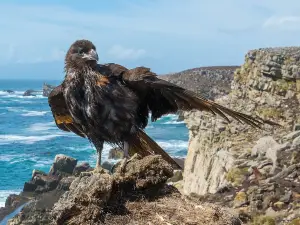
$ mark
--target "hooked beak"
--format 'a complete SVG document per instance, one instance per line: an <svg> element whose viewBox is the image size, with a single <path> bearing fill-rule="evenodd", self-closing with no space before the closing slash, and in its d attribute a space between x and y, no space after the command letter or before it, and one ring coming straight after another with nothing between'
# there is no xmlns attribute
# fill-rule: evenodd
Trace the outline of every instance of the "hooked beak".
<svg viewBox="0 0 300 225"><path fill-rule="evenodd" d="M86 60L98 61L98 56L97 52L93 49L92 49L86 54L84 54L82 58L88 59Z"/></svg>

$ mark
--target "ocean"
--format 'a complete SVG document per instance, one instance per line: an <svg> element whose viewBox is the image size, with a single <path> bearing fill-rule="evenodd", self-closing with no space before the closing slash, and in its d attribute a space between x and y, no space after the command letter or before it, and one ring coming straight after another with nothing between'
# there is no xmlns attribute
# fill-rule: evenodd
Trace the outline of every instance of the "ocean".
<svg viewBox="0 0 300 225"><path fill-rule="evenodd" d="M94 148L87 140L68 132L64 132L58 129L55 124L46 97L42 97L42 86L44 81L35 80L0 80L0 207L4 206L5 200L9 194L18 193L22 190L25 181L31 179L32 169L39 169L48 172L56 154L64 154L78 159L79 163L88 162L94 167L96 162L96 153ZM166 115L159 120L153 123L150 120L146 130L147 134L153 138L158 144L172 156L177 157L182 157L186 156L188 143L188 130L183 122L177 122L177 115ZM22 96L27 89L39 90L38 96ZM103 152L103 162L108 160L109 145L105 145ZM45 81L47 83L55 85L60 81ZM2 91L4 90L14 90L12 94Z"/></svg>

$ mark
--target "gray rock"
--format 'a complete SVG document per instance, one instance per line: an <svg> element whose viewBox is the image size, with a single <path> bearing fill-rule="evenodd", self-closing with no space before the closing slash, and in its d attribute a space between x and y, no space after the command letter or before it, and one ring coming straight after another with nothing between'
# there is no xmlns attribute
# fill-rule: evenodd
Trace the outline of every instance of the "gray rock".
<svg viewBox="0 0 300 225"><path fill-rule="evenodd" d="M267 136L259 139L256 144L252 149L251 154L253 156L264 156L268 150L270 150L269 155L271 158L271 160L273 156L272 152L274 148L275 149L278 148L279 144L276 142L272 136Z"/></svg>
<svg viewBox="0 0 300 225"><path fill-rule="evenodd" d="M59 154L55 156L55 159L53 164L49 172L50 175L63 175L68 174L68 175L72 174L77 163L77 160L73 158L62 154Z"/></svg>
<svg viewBox="0 0 300 225"><path fill-rule="evenodd" d="M169 182L175 182L179 181L183 179L183 175L182 170L174 170L173 173L174 173L173 177L169 178L168 181Z"/></svg>
<svg viewBox="0 0 300 225"><path fill-rule="evenodd" d="M77 176L80 175L81 172L89 171L92 170L92 169L89 164L90 163L84 162L82 164L78 165L77 164L73 171L73 175Z"/></svg>
<svg viewBox="0 0 300 225"><path fill-rule="evenodd" d="M291 148L294 149L300 146L300 136L297 137L293 140Z"/></svg>
<svg viewBox="0 0 300 225"><path fill-rule="evenodd" d="M289 192L286 192L284 196L281 197L279 201L286 203L289 203L292 196L292 192L291 191L287 191Z"/></svg>
<svg viewBox="0 0 300 225"><path fill-rule="evenodd" d="M297 130L293 132L292 132L282 138L284 139L282 140L286 141L295 139L295 138L300 136L300 129L299 131Z"/></svg>

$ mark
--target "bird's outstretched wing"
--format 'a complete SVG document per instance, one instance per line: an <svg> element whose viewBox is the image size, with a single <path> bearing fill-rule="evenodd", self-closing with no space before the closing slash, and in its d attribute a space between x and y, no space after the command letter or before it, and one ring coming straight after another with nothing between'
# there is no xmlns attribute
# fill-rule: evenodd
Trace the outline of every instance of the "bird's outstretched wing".
<svg viewBox="0 0 300 225"><path fill-rule="evenodd" d="M143 67L138 67L133 69L125 71L122 76L123 79L127 86L139 95L141 100L147 103L148 107L152 114L151 119L153 121L166 114L175 113L179 110L184 110L186 111L194 109L202 111L208 111L215 115L216 113L229 122L228 115L240 122L246 123L254 127L261 128L262 123L268 123L274 126L276 123L264 121L259 119L256 119L248 115L229 109L203 97L200 95L159 78L155 73L151 72L149 68Z"/></svg>
<svg viewBox="0 0 300 225"><path fill-rule="evenodd" d="M63 97L62 87L63 86L59 85L52 90L48 97L48 102L50 107L56 124L58 128L64 131L71 132L73 132L78 135L82 137L86 137L86 136L82 130L80 125L75 123L72 118L67 107L64 96Z"/></svg>

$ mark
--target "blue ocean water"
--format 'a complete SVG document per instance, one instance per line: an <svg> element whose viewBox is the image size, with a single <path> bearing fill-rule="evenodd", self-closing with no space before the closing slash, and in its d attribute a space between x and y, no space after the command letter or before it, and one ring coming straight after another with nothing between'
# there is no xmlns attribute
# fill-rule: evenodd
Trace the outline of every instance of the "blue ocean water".
<svg viewBox="0 0 300 225"><path fill-rule="evenodd" d="M29 89L38 90L42 90L43 81L35 80L0 80L0 207L4 205L7 195L14 193L19 193L23 187L24 182L31 178L32 169L39 169L48 172L56 154L66 154L79 160L79 162L87 161L94 167L96 160L96 153L93 146L91 146L87 140L70 133L59 130L55 125L46 97L43 97L41 93L36 96L23 97L23 92ZM177 115L168 115L153 123L149 122L146 132L155 140L172 156L185 156L187 151L188 135L188 131L184 123L177 121ZM103 153L103 161L107 160L110 145L105 145ZM59 81L45 81L51 84L59 84ZM12 90L16 93L10 94L2 90Z"/></svg>

